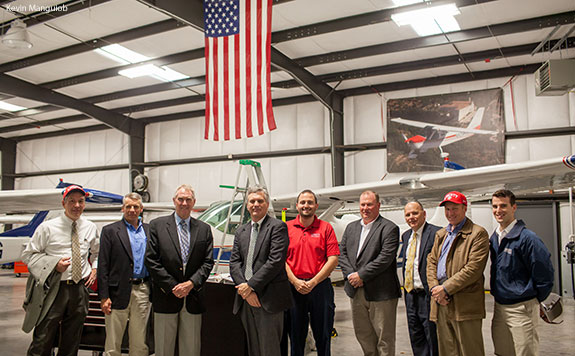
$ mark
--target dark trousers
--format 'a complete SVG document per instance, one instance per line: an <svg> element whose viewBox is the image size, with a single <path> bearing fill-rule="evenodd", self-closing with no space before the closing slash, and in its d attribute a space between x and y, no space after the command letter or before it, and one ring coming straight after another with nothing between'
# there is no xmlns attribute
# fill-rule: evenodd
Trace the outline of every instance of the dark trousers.
<svg viewBox="0 0 575 356"><path fill-rule="evenodd" d="M290 336L291 356L303 356L305 352L305 343L308 332L308 323L311 327L317 350L317 356L327 356L331 355L330 347L331 343L331 334L333 327L335 310L334 293L329 277L316 286L308 295L299 294L292 285L292 292L294 303L293 307L289 310L290 318Z"/></svg>
<svg viewBox="0 0 575 356"><path fill-rule="evenodd" d="M27 353L28 356L50 356L56 338L61 326L61 336L58 347L58 356L73 356L77 355L82 334L82 330L85 318L88 312L89 293L82 281L78 284L74 285L60 284L57 296L46 316L35 328L33 334L33 339Z"/></svg>
<svg viewBox="0 0 575 356"><path fill-rule="evenodd" d="M413 354L420 356L434 356L438 355L438 346L436 332L436 327L435 323L429 320L430 304L430 299L426 292L422 290L417 292L405 293L405 298L406 310L409 333Z"/></svg>
<svg viewBox="0 0 575 356"><path fill-rule="evenodd" d="M257 308L251 306L244 300L239 313L239 314L246 333L248 348L248 352L250 356L281 356L280 343L282 335L284 318L284 312L270 313L264 311L261 307Z"/></svg>

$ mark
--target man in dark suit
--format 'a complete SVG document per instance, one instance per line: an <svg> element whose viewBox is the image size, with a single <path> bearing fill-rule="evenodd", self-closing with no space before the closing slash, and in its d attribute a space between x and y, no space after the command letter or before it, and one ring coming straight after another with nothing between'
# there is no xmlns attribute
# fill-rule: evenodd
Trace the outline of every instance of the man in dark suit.
<svg viewBox="0 0 575 356"><path fill-rule="evenodd" d="M173 199L176 213L155 219L150 222L150 235L147 247L145 264L149 271L152 279L152 302L154 309L154 327L155 355L160 356L170 356L175 354L175 342L178 337L179 355L199 356L201 348L201 313L205 311L202 288L208 277L213 266L213 239L210 226L191 217L191 212L196 200L192 186L182 185L177 189Z"/></svg>
<svg viewBox="0 0 575 356"><path fill-rule="evenodd" d="M426 213L421 203L414 201L406 204L404 208L405 221L412 228L403 233L402 238L403 245L401 254L403 257L404 293L408 326L413 355L428 356L438 355L438 349L435 323L429 320L430 304L430 294L428 286L426 273L427 263L427 257L433 246L435 234L441 227L426 223Z"/></svg>
<svg viewBox="0 0 575 356"><path fill-rule="evenodd" d="M101 308L105 315L106 331L105 353L109 356L120 356L122 340L126 326L129 319L129 345L130 355L139 356L147 356L149 352L146 342L146 333L150 307L149 295L150 291L149 280L149 274L144 265L144 260L149 226L141 222L140 216L143 211L142 197L136 193L130 193L124 196L122 210L124 219L106 226L102 230L100 242L98 277L98 291L101 302Z"/></svg>
<svg viewBox="0 0 575 356"><path fill-rule="evenodd" d="M365 355L374 356L395 355L395 335L397 302L401 294L399 281L397 275L397 264L396 257L399 244L399 228L392 222L379 215L380 204L378 194L372 191L364 191L360 197L360 211L362 219L351 223L347 226L340 244L341 253L340 263L345 281L345 292L351 298L352 320L357 340L360 344Z"/></svg>
<svg viewBox="0 0 575 356"><path fill-rule="evenodd" d="M251 216L252 221L240 227L236 232L230 262L230 272L236 285L237 293L234 303L233 314L239 313L247 335L249 352L250 356L279 356L283 325L284 311L291 307L292 303L290 287L285 267L289 240L286 223L267 215L269 204L269 194L261 187L256 186L248 188L247 209Z"/></svg>

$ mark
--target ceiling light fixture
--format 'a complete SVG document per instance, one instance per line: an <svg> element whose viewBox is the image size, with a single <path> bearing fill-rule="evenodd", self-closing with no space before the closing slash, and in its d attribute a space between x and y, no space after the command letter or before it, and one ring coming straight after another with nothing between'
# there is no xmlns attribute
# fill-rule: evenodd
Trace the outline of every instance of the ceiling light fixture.
<svg viewBox="0 0 575 356"><path fill-rule="evenodd" d="M420 36L424 36L460 30L460 28L454 16L461 13L455 4L448 4L439 6L394 14L390 17L398 26L411 25L418 34Z"/></svg>
<svg viewBox="0 0 575 356"><path fill-rule="evenodd" d="M14 49L28 49L32 48L33 44L30 40L29 34L27 30L27 25L21 20L17 19L12 22L11 26L2 38L2 43L7 47Z"/></svg>
<svg viewBox="0 0 575 356"><path fill-rule="evenodd" d="M4 101L0 101L0 110L6 110L4 111L14 112L24 110L27 108L23 107L5 102Z"/></svg>
<svg viewBox="0 0 575 356"><path fill-rule="evenodd" d="M189 78L190 77L171 69L166 66L160 68L152 64L148 64L119 71L118 73L123 76L130 78L134 78L144 76L150 76L160 80L168 82Z"/></svg>
<svg viewBox="0 0 575 356"><path fill-rule="evenodd" d="M150 58L129 49L118 44L114 44L106 46L93 50L97 53L106 57L122 64L132 64L150 60Z"/></svg>

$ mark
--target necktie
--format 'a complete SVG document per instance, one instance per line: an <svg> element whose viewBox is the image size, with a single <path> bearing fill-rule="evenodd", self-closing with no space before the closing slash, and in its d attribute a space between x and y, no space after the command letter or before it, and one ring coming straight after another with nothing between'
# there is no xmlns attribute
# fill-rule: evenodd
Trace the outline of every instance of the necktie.
<svg viewBox="0 0 575 356"><path fill-rule="evenodd" d="M404 285L405 291L409 293L413 290L413 267L416 256L417 237L417 233L415 232L409 244L408 249L406 264L405 279Z"/></svg>
<svg viewBox="0 0 575 356"><path fill-rule="evenodd" d="M179 225L180 229L179 238L181 251L181 255L183 263L187 263L189 252L189 231L186 222L182 219Z"/></svg>
<svg viewBox="0 0 575 356"><path fill-rule="evenodd" d="M248 281L253 275L253 271L252 268L255 249L255 246L257 241L259 226L256 222L252 226L252 227L249 245L248 249L248 253L246 261L245 277Z"/></svg>
<svg viewBox="0 0 575 356"><path fill-rule="evenodd" d="M71 245L72 252L71 271L72 280L77 284L82 278L82 269L81 258L79 237L77 229L77 224L75 220L72 224Z"/></svg>

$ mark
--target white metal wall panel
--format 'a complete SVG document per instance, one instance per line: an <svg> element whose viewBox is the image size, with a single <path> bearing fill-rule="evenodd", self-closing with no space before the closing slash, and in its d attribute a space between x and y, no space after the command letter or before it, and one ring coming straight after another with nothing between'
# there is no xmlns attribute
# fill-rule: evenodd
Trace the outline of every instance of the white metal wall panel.
<svg viewBox="0 0 575 356"><path fill-rule="evenodd" d="M54 170L106 165L114 165L128 162L129 146L129 140L127 136L115 130L102 131L35 140L19 142L17 151L16 172L35 172L47 170Z"/></svg>
<svg viewBox="0 0 575 356"><path fill-rule="evenodd" d="M123 195L129 192L129 185L128 170L113 170L109 171L90 172L74 173L70 173L59 175L50 175L20 178L15 179L15 189L30 189L55 188L61 177L65 182L78 184L89 188L101 190Z"/></svg>

